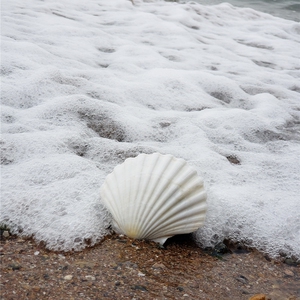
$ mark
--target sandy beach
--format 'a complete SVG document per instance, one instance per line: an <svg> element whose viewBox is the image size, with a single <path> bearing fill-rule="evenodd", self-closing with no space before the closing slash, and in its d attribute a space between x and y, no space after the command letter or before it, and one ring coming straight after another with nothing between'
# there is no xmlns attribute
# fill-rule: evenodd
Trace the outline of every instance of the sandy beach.
<svg viewBox="0 0 300 300"><path fill-rule="evenodd" d="M132 240L124 236L113 235L106 238L99 244L80 252L55 252L47 250L43 245L38 245L31 239L26 239L14 236L2 239L0 249L1 253L1 299L137 299L231 299L236 300L245 299L297 300L300 296L299 286L300 274L299 266L288 260L284 262L271 259L256 250L248 250L237 245L229 246L225 254L204 250L196 246L190 238L186 237L172 239L166 243L163 249L153 242Z"/></svg>

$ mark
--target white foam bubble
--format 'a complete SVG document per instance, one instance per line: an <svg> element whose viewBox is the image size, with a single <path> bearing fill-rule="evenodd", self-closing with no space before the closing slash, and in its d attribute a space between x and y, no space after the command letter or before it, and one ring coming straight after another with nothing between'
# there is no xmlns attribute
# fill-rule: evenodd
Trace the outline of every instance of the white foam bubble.
<svg viewBox="0 0 300 300"><path fill-rule="evenodd" d="M179 4L160 1L147 2L122 0L78 2L74 1L53 2L27 1L13 0L2 5L2 63L1 68L2 116L1 221L10 225L13 232L33 236L52 249L77 250L101 240L109 231L108 227L110 220L99 199L99 189L108 173L126 158L142 152L150 153L155 152L169 153L187 160L203 176L208 193L209 209L205 226L194 235L201 246L211 246L225 238L241 240L274 256L281 254L300 256L300 231L299 172L300 168L299 101L300 84L299 24L247 9L236 8L228 4L205 6L194 3Z"/></svg>

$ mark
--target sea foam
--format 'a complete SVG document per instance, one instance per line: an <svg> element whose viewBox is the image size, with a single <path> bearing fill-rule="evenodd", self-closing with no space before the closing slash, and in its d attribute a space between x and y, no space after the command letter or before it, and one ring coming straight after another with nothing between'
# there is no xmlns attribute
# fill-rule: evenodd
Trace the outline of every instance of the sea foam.
<svg viewBox="0 0 300 300"><path fill-rule="evenodd" d="M33 237L38 241L44 241L49 249L78 250L98 242L109 232L110 217L100 202L99 189L108 173L125 159L143 153L162 152L183 158L203 176L208 194L208 212L205 225L195 233L196 242L203 247L212 246L226 238L244 242L275 257L281 254L300 257L300 159L300 105L299 101L300 53L300 24L249 9L241 9L228 4L205 6L191 2L184 4L155 1L129 1L125 0L95 1L54 1L48 2L11 0L2 4L2 33L1 96L2 100L1 221L9 225L12 232Z"/></svg>

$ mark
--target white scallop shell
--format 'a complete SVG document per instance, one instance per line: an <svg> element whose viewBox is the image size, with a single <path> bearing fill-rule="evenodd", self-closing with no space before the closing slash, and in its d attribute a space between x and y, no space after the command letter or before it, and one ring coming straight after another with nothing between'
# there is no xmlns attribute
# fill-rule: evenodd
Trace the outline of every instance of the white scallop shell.
<svg viewBox="0 0 300 300"><path fill-rule="evenodd" d="M198 176L196 171L188 165L186 161L176 158L171 155L164 155L157 153L152 154L141 154L134 158L129 158L123 163L115 167L112 173L108 175L100 189L101 198L103 202L113 216L115 230L132 238L153 240L162 244L170 237L177 234L191 233L196 230L203 224L206 213L206 193L203 186L203 180Z"/></svg>

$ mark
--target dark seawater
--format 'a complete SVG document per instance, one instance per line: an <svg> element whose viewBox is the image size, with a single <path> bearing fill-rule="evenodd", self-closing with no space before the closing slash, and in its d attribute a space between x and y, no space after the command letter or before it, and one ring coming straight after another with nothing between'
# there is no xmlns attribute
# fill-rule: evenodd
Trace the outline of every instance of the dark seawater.
<svg viewBox="0 0 300 300"><path fill-rule="evenodd" d="M271 14L271 15L300 22L300 0L224 0L192 0L192 1L207 5L213 5L225 2L229 3L235 6L252 8L259 11ZM184 2L189 2L185 0Z"/></svg>

